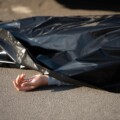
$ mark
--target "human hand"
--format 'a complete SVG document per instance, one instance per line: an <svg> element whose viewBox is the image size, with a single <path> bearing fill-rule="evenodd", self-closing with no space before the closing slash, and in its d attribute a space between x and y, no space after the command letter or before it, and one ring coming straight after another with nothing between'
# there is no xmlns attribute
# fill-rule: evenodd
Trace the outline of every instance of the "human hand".
<svg viewBox="0 0 120 120"><path fill-rule="evenodd" d="M17 91L29 91L34 89L40 86L43 86L48 85L48 76L46 75L37 74L37 75L30 77L32 78L25 79L25 74L20 74L22 75L18 75L17 77L13 82L13 84Z"/></svg>

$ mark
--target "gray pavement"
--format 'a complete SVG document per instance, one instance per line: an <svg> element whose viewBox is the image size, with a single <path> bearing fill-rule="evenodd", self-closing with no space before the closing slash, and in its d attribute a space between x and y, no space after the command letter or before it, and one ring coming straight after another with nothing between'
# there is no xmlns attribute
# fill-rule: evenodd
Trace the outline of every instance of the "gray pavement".
<svg viewBox="0 0 120 120"><path fill-rule="evenodd" d="M42 87L34 91L28 92L18 92L14 89L12 84L12 80L16 78L17 74L24 73L26 73L28 77L29 76L39 73L37 71L29 70L24 70L12 68L2 68L1 66L0 71L0 120L119 120L120 118L120 94L111 93L106 91L91 88L83 87L72 87L74 86L68 87L55 87L57 86L49 87ZM100 10L86 10L76 9L76 10L66 8L62 5L53 0L22 0L19 2L16 0L5 0L7 1L0 0L0 20L6 21L15 19L29 17L29 16L44 15L42 16L49 15L59 16L74 15L92 15L115 14L119 14L120 12L115 12L111 10L106 11Z"/></svg>

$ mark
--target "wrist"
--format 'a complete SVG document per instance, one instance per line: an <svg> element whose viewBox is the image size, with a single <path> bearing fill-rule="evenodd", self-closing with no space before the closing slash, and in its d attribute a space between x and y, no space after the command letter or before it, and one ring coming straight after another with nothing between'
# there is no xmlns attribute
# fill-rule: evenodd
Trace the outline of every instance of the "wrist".
<svg viewBox="0 0 120 120"><path fill-rule="evenodd" d="M48 80L49 76L47 75L42 75L40 76L41 82L41 86L44 86L48 85Z"/></svg>

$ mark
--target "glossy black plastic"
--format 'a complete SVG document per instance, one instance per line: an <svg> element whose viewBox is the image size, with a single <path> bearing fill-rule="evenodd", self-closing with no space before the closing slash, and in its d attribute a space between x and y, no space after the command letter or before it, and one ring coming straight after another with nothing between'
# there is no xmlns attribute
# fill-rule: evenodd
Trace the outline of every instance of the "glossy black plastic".
<svg viewBox="0 0 120 120"><path fill-rule="evenodd" d="M22 65L28 68L31 68L42 72L43 71L48 70L52 76L64 81L75 84L80 85L81 83L86 84L114 92L118 92L120 89L120 15L106 15L102 16L90 16L68 17L35 17L17 20L9 22L1 22L0 27L0 63L6 63L13 64L19 67Z"/></svg>

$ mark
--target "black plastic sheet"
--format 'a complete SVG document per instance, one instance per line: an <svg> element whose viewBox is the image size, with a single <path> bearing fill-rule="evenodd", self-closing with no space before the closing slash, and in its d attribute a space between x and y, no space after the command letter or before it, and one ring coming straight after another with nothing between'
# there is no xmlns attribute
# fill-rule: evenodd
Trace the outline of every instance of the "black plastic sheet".
<svg viewBox="0 0 120 120"><path fill-rule="evenodd" d="M0 25L0 65L4 64L2 63L12 64L18 67L24 66L28 68L37 70L43 73L47 70L51 76L55 77L60 80L63 81L78 85L82 85L91 86L103 89L114 92L120 91L120 15L105 15L103 16L90 16L68 17L35 17L17 20L9 22L1 22Z"/></svg>

